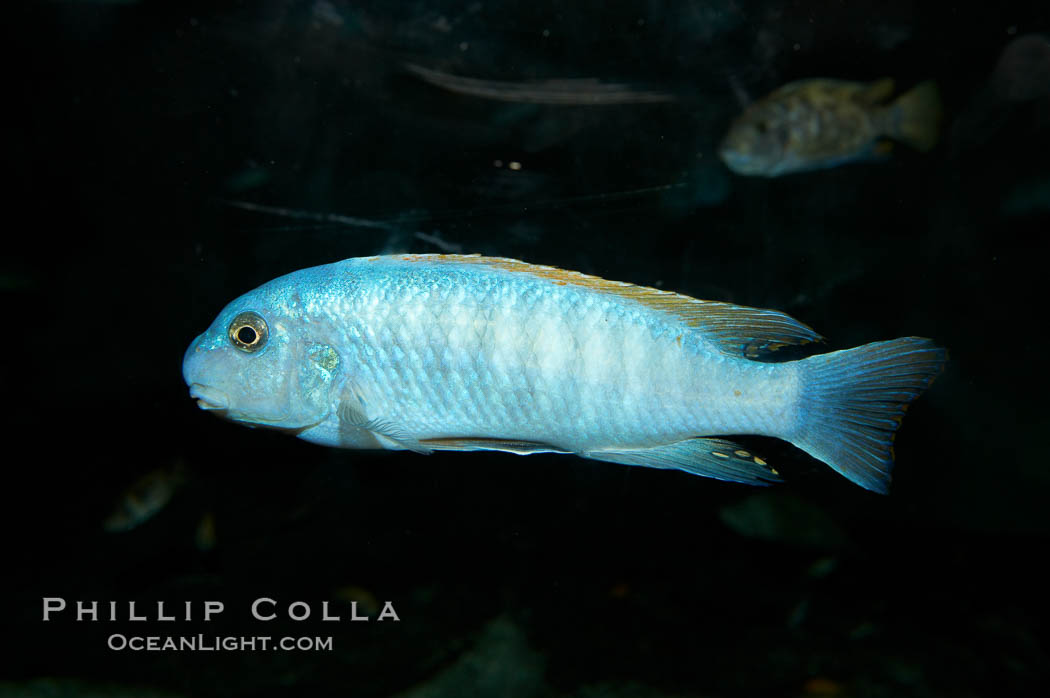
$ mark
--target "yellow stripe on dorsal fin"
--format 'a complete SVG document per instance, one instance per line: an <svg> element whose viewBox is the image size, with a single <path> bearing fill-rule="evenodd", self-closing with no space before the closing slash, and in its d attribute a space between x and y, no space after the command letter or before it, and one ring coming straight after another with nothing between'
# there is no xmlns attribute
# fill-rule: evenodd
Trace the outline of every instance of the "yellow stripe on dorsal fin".
<svg viewBox="0 0 1050 698"><path fill-rule="evenodd" d="M725 353L751 359L758 359L786 346L796 346L822 340L821 336L809 327L782 312L737 305L725 302L700 300L677 293L607 279L549 266L532 264L513 259L470 255L423 254L419 255L398 255L399 260L424 262L481 265L514 273L525 273L559 285L570 285L616 296L674 316L687 325L700 331L704 337Z"/></svg>

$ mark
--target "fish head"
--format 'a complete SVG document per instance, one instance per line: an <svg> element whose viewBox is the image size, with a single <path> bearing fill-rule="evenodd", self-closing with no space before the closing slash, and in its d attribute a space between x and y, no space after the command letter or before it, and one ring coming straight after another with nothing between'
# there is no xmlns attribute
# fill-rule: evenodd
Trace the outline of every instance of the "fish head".
<svg viewBox="0 0 1050 698"><path fill-rule="evenodd" d="M719 146L718 153L720 158L731 171L742 175L775 176L783 171L787 153L788 137L786 130L779 122L776 114L760 105L754 105L736 120Z"/></svg>
<svg viewBox="0 0 1050 698"><path fill-rule="evenodd" d="M209 328L191 343L184 356L183 377L200 408L245 425L300 431L319 424L329 415L340 373L341 359L332 342L319 335L324 329L304 319L297 299L263 287L232 301L218 316Z"/></svg>

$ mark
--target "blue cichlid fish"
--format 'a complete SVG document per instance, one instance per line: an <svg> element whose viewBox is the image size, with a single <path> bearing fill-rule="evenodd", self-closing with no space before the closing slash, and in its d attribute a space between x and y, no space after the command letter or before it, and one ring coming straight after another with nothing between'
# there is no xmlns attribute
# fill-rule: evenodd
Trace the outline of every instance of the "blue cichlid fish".
<svg viewBox="0 0 1050 698"><path fill-rule="evenodd" d="M709 301L510 259L455 255L401 255L356 258L290 273L233 300L187 350L182 374L200 407L248 425L286 429L311 442L348 448L409 450L427 454L434 450L574 453L594 460L683 471L724 480L760 484L780 479L768 462L718 435L757 434L786 439L868 490L887 492L893 460L892 439L908 404L929 385L945 363L945 351L926 339L908 337L781 363L760 361L778 348L821 339L813 330L783 313Z"/></svg>
<svg viewBox="0 0 1050 698"><path fill-rule="evenodd" d="M890 139L905 143L920 151L929 151L939 138L940 100L935 82L925 81L891 102L895 82L888 78L866 83L817 78L788 83L751 105L734 121L719 148L719 156L731 171L744 175L774 176L837 166L850 162L876 159L889 155Z"/></svg>

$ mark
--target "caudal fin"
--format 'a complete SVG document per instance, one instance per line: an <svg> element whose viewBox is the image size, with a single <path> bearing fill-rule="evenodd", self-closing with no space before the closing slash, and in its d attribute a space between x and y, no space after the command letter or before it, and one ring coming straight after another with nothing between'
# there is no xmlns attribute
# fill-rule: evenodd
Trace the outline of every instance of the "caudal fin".
<svg viewBox="0 0 1050 698"><path fill-rule="evenodd" d="M893 105L894 122L893 133L888 134L922 152L930 151L938 141L941 122L941 102L938 89L934 81L926 81L916 86L898 98Z"/></svg>
<svg viewBox="0 0 1050 698"><path fill-rule="evenodd" d="M909 403L926 389L942 369L946 360L946 351L925 338L907 337L810 357L800 363L803 384L799 405L800 428L791 442L862 487L880 493L888 492L893 462L893 439Z"/></svg>

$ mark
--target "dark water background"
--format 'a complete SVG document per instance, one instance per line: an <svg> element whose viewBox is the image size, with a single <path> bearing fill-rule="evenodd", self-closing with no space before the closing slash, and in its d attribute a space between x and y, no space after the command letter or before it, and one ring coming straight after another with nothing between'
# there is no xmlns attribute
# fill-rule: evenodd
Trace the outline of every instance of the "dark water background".
<svg viewBox="0 0 1050 698"><path fill-rule="evenodd" d="M43 2L8 10L8 210L2 267L5 410L2 695L143 695L143 689L202 696L1023 696L1047 687L1046 574L1050 520L1044 281L1050 217L1050 101L1038 61L995 68L1011 40L1050 28L1045 3L772 2L711 0L596 2L268 2ZM787 444L744 438L786 473L787 484L761 491L700 478L552 455L344 453L219 421L195 408L180 377L182 352L228 300L277 275L314 264L387 251L441 252L435 241L470 252L514 257L709 298L784 310L824 333L832 350L905 335L931 336L951 351L949 368L909 412L899 436L892 495L870 495ZM773 179L740 178L723 168L713 150L742 103L793 79L817 76L939 82L947 111L943 142L926 156L900 148L891 161ZM488 80L594 78L672 94L671 103L540 107L458 95L426 84L403 69L406 62ZM218 598L228 610L213 623L41 622L44 596L144 604ZM115 652L105 646L111 633L333 636L331 652ZM101 526L126 487L146 472L179 462L187 478L166 508L130 532L108 533ZM247 607L259 596L311 602L315 615L302 623L253 621ZM352 226L243 210L229 201L378 220L378 227ZM346 597L393 602L401 622L349 623ZM317 620L323 599L344 612L340 624ZM194 542L204 517L214 522L213 540ZM1003 96L1018 82L1034 92L1023 100Z"/></svg>

